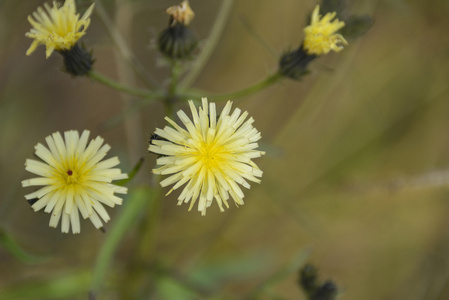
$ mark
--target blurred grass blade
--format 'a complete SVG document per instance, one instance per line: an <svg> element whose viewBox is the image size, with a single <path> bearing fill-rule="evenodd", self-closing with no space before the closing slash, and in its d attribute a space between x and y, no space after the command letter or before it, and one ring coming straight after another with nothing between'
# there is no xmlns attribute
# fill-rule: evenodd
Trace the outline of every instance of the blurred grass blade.
<svg viewBox="0 0 449 300"><path fill-rule="evenodd" d="M266 292L270 288L279 282L293 273L298 272L301 266L303 265L310 255L311 249L307 247L303 249L297 254L293 260L257 286L248 294L241 299L248 300L259 299L261 293Z"/></svg>
<svg viewBox="0 0 449 300"><path fill-rule="evenodd" d="M50 278L44 279L30 279L25 282L23 282L6 287L0 288L0 299L17 300L42 299L74 299L74 297L87 293L89 286L90 278L88 270L84 270L68 274L64 274Z"/></svg>
<svg viewBox="0 0 449 300"><path fill-rule="evenodd" d="M266 41L262 35L257 32L255 28L251 25L247 17L239 16L239 20L250 36L252 38L265 50L270 53L273 58L278 59L279 57L279 53L271 46L269 42Z"/></svg>
<svg viewBox="0 0 449 300"><path fill-rule="evenodd" d="M90 293L90 299L96 299L96 295L105 279L104 280L105 275L108 270L114 254L127 231L134 225L138 215L143 211L145 211L145 206L152 204L158 192L148 187L143 187L141 188L136 188L130 195L124 206L124 209L111 230L110 230L98 256L93 272Z"/></svg>
<svg viewBox="0 0 449 300"><path fill-rule="evenodd" d="M38 263L43 261L46 260L46 257L42 257L31 254L28 253L19 246L4 230L0 229L0 246L5 249L5 250L16 258L26 263Z"/></svg>
<svg viewBox="0 0 449 300"><path fill-rule="evenodd" d="M135 165L131 171L131 172L128 173L128 178L116 182L115 184L120 186L124 186L130 182L134 177L140 169L144 161L144 159L143 157L139 159L139 160Z"/></svg>
<svg viewBox="0 0 449 300"><path fill-rule="evenodd" d="M223 0L220 7L219 12L215 19L214 25L213 25L206 43L203 48L201 52L192 65L189 72L180 84L180 90L184 89L190 86L197 78L209 60L222 35L232 7L234 0Z"/></svg>

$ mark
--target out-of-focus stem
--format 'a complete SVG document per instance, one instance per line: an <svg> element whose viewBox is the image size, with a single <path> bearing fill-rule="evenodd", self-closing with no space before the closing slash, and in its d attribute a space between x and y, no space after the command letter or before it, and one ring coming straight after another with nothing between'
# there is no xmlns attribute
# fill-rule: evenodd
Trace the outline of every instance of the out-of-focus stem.
<svg viewBox="0 0 449 300"><path fill-rule="evenodd" d="M148 188L136 188L130 196L123 210L119 216L111 230L107 233L107 237L98 255L96 263L93 271L90 295L90 299L95 299L101 287L112 260L114 254L124 236L135 222L137 217L147 206L152 204L156 196L156 192Z"/></svg>
<svg viewBox="0 0 449 300"><path fill-rule="evenodd" d="M202 93L204 94L185 92L187 93L181 93L177 96L184 99L199 99L202 97L207 97L211 100L216 102L230 100L236 100L242 97L248 96L256 93L274 84L284 77L278 72L277 72L270 75L264 79L244 89L226 94L212 94Z"/></svg>
<svg viewBox="0 0 449 300"><path fill-rule="evenodd" d="M171 62L170 79L170 83L168 88L167 95L164 100L164 104L166 112L166 115L170 118L172 118L174 113L174 106L175 102L179 99L177 94L179 81L179 76L181 72L181 66L179 62L175 60Z"/></svg>
<svg viewBox="0 0 449 300"><path fill-rule="evenodd" d="M21 248L14 240L11 236L7 234L4 230L0 229L0 247L4 248L7 251L12 255L23 262L28 263L36 263L44 261L47 258L41 257L39 257L28 253Z"/></svg>
<svg viewBox="0 0 449 300"><path fill-rule="evenodd" d="M201 72L204 67L208 61L216 46L221 36L230 12L233 4L234 0L223 0L222 4L219 10L219 13L209 35L208 39L200 54L192 66L191 70L180 84L180 87L183 88L189 87L195 80Z"/></svg>
<svg viewBox="0 0 449 300"><path fill-rule="evenodd" d="M142 137L141 118L141 114L136 114L131 118L126 118L124 122L126 136L129 156L131 161L137 161L142 155L142 149L146 149ZM132 33L133 17L134 16L133 11L130 6L123 5L128 0L115 0L117 8L115 19L116 28L129 37ZM130 69L129 65L125 63L117 56L116 58L118 70L118 76L120 81L127 85L135 85L135 73ZM125 110L128 108L133 106L137 101L128 95L122 94L123 103Z"/></svg>
<svg viewBox="0 0 449 300"><path fill-rule="evenodd" d="M97 82L122 92L126 93L130 95L136 96L148 99L148 101L153 101L162 95L161 93L155 92L145 89L136 88L125 85L110 78L93 70L88 73L89 77Z"/></svg>
<svg viewBox="0 0 449 300"><path fill-rule="evenodd" d="M152 75L147 72L130 49L122 36L115 27L114 22L110 18L106 12L101 0L96 0L95 3L96 6L95 11L98 16L103 23L106 30L110 36L112 40L116 46L121 56L130 64L141 80L142 80L151 87L157 87L157 82ZM130 6L123 6L123 8L119 4L120 10L130 10Z"/></svg>

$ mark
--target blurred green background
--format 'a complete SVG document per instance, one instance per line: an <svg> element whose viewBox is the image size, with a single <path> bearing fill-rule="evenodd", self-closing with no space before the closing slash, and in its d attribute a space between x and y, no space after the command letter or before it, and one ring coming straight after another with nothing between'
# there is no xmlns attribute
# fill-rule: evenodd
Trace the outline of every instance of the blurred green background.
<svg viewBox="0 0 449 300"><path fill-rule="evenodd" d="M245 205L237 209L234 205L222 214L214 203L204 218L194 210L187 212L188 205L176 206L177 192L162 200L152 255L203 293L185 292L176 281L152 274L142 282L135 282L127 267L134 254L132 246L140 236L137 229L128 233L121 244L98 299L123 299L123 285L141 285L148 289L137 299L246 299L269 278L287 266L297 267L306 260L318 266L322 279L333 279L339 287L342 299L429 299L440 300L449 299L449 159L449 2L444 0L424 1L372 0L347 2L349 13L372 15L375 24L365 36L350 41L345 50L318 59L311 64L311 74L299 81L285 80L257 94L233 101L235 106L248 111L255 119L255 126L262 134L261 146L268 154L256 162L264 172L262 183L246 191ZM119 156L125 172L141 157L146 158L143 167L130 187L154 183L150 176L156 158L146 151L148 140L155 128L165 126L163 106L155 102L112 126L105 125L134 100L86 78L72 78L62 71L62 57L56 53L46 60L43 45L29 57L24 54L32 41L24 35L31 27L25 18L44 2L33 0L2 0L0 6L0 227L6 231L27 251L47 258L43 263L25 264L0 248L0 299L86 299L90 275L98 252L106 236L84 220L81 235L65 235L48 226L49 214L34 213L23 196L31 191L22 188L20 182L31 175L24 170L25 159L33 157L34 145L55 131L90 129L93 136L101 135L112 147L109 156ZM236 0L216 50L193 86L215 93L227 93L249 86L276 70L279 57L287 50L299 46L306 17L317 2L308 0ZM178 1L122 1L102 1L142 65L162 84L167 84L168 72L154 47L154 40L168 22L162 10ZM143 83L129 74L97 15L94 14L84 44L93 50L96 71L143 88ZM203 44L220 9L221 0L190 0L197 17L191 24ZM306 299L297 284L297 272L289 272L254 299ZM108 210L113 218L105 228L110 227L123 207ZM84 12L89 2L81 0L79 10Z"/></svg>

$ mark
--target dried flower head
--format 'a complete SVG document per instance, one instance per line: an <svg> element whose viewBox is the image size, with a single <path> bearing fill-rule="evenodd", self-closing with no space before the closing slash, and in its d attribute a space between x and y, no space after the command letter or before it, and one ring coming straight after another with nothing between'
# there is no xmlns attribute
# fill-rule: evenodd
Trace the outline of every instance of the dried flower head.
<svg viewBox="0 0 449 300"><path fill-rule="evenodd" d="M303 44L304 50L310 55L317 55L317 56L329 53L331 50L338 52L343 49L343 45L347 45L347 42L341 34L335 33L346 25L345 23L337 19L333 20L336 16L336 12L328 13L323 17L319 14L319 5L317 5L312 13L310 25L304 28L305 38Z"/></svg>
<svg viewBox="0 0 449 300"><path fill-rule="evenodd" d="M165 12L169 15L171 20L170 22L170 26L174 26L178 23L187 26L193 19L195 14L194 13L189 4L189 0L184 0L181 4L169 7Z"/></svg>
<svg viewBox="0 0 449 300"><path fill-rule="evenodd" d="M48 58L54 50L59 51L69 51L84 34L90 23L90 18L95 4L90 5L80 20L80 15L76 13L76 6L74 0L66 0L61 7L55 0L52 8L48 3L44 3L45 11L42 7L38 7L37 11L33 12L32 16L28 16L28 20L33 27L26 35L34 40L25 55L30 55L41 44L46 45L46 57Z"/></svg>
<svg viewBox="0 0 449 300"><path fill-rule="evenodd" d="M115 157L102 161L111 147L107 144L103 145L103 139L98 137L88 143L89 131L85 129L80 137L78 131L71 130L64 132L64 140L59 132L54 133L46 138L48 148L39 143L35 147L35 153L42 161L27 159L25 164L26 170L40 176L22 181L22 187L35 186L44 186L38 190L25 196L36 212L45 207L45 212L51 213L49 226L56 228L61 217L62 221L61 229L62 233L68 233L71 224L73 234L81 231L78 210L84 219L89 218L97 229L103 226L99 216L106 222L111 219L102 204L112 207L122 204L122 199L113 194L127 194L127 188L111 184L112 180L126 179L128 174L123 174L119 168L112 168L119 164L119 159Z"/></svg>
<svg viewBox="0 0 449 300"><path fill-rule="evenodd" d="M192 101L189 101L193 122L181 109L177 114L186 129L182 128L169 118L165 118L174 128L167 126L163 129L156 128L155 134L160 138L150 140L149 151L161 155L157 160L157 164L162 166L152 171L156 174L171 175L160 183L163 187L174 184L168 194L186 184L178 199L178 205L190 202L190 211L199 197L198 210L202 215L206 215L206 209L212 204L214 197L220 209L224 212L223 205L229 207L227 200L232 197L236 205L243 205L244 194L238 184L250 189L247 180L259 183L263 173L252 160L266 153L258 150L257 141L261 138L261 134L252 126L253 118L246 120L248 112L241 114L241 110L237 108L230 114L232 102L228 101L218 118L215 103L208 103L207 98L202 98L202 106L198 111Z"/></svg>

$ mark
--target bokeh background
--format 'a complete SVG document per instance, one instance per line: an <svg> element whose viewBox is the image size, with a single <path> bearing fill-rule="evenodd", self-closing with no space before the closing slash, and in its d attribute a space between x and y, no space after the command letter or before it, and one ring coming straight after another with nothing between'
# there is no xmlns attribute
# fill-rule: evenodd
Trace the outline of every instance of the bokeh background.
<svg viewBox="0 0 449 300"><path fill-rule="evenodd" d="M137 227L128 233L118 249L98 299L127 299L124 284L145 286L138 299L306 299L297 284L297 268L307 261L319 267L321 279L332 279L338 285L342 299L420 299L449 300L449 92L449 1L368 0L348 2L348 12L355 14L370 14L375 24L362 38L350 41L344 51L317 59L311 65L311 73L299 81L285 80L256 94L233 101L234 105L250 112L263 138L260 145L268 154L256 161L264 172L263 181L246 192L246 205L221 213L214 204L203 218L194 210L187 212L188 205L176 206L176 193L162 200L149 263L155 259L173 272L179 280L157 274L150 266L144 281L136 283L127 271L140 233ZM46 60L43 46L29 57L24 54L32 41L24 35L31 28L25 18L44 2L37 0L2 0L0 7L0 227L28 252L46 258L40 263L24 263L0 247L0 299L86 299L91 272L98 252L107 235L95 230L89 221L83 221L81 235L61 234L59 229L48 228L49 215L34 213L23 197L28 191L19 182L31 176L24 169L24 159L33 157L34 145L55 131L90 129L93 136L101 135L112 148L109 156L119 156L124 170L129 170L141 156L146 161L130 187L155 184L150 174L156 158L146 152L148 140L155 128L165 126L162 104L154 103L115 122L117 116L135 100L86 78L72 78L62 71L62 58L56 53ZM307 15L317 2L309 0L243 0L234 2L222 35L210 60L193 86L211 93L227 93L249 86L275 71L280 54L299 45ZM168 71L154 47L154 40L168 22L162 10L178 2L168 0L134 1L101 1L142 65L162 85L167 85ZM94 52L96 71L135 86L146 87L129 69L118 54L98 16L94 14L84 44ZM190 25L204 45L213 23L220 11L221 0L190 0L197 17ZM111 227L122 208L109 209L112 219L105 228ZM84 11L90 3L81 0L79 10ZM266 284L276 274L284 274L272 284ZM182 282L193 288L187 292ZM264 292L254 294L262 286Z"/></svg>

